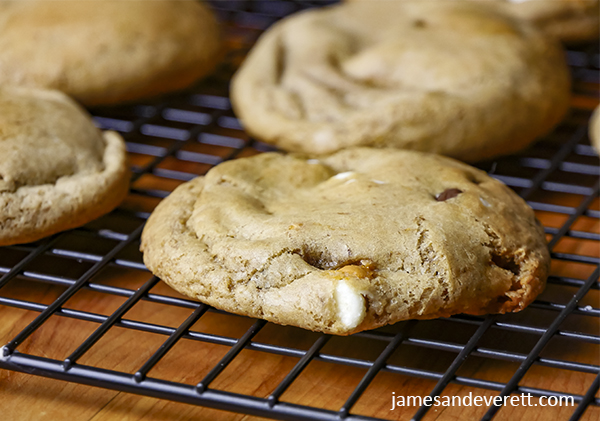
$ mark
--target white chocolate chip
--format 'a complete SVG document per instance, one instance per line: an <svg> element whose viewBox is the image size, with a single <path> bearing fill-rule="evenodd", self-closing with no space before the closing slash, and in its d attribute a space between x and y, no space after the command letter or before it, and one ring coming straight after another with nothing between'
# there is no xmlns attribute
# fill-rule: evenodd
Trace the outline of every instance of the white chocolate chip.
<svg viewBox="0 0 600 421"><path fill-rule="evenodd" d="M308 159L306 162L309 164L320 164L321 162L317 159Z"/></svg>
<svg viewBox="0 0 600 421"><path fill-rule="evenodd" d="M376 180L374 179L371 181L377 184L386 184L386 182L380 180Z"/></svg>
<svg viewBox="0 0 600 421"><path fill-rule="evenodd" d="M365 306L365 300L362 294L352 288L344 279L338 282L335 292L335 299L337 303L337 312L338 318L346 329L352 329L356 327L361 323L365 316L366 311Z"/></svg>
<svg viewBox="0 0 600 421"><path fill-rule="evenodd" d="M481 203L486 207L491 207L491 204L484 199L480 197L480 199L479 197Z"/></svg>
<svg viewBox="0 0 600 421"><path fill-rule="evenodd" d="M341 179L341 180L352 177L356 175L356 173L352 171L348 171L350 172L345 172L339 173L332 177L335 179Z"/></svg>

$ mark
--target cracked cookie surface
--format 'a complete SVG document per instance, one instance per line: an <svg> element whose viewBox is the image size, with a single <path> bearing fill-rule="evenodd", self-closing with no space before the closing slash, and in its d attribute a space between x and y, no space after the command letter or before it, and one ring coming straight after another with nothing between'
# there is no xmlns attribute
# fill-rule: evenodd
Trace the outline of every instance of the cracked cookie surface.
<svg viewBox="0 0 600 421"><path fill-rule="evenodd" d="M55 89L65 92L87 106L131 101L185 88L201 77L207 75L215 66L221 53L221 45L218 24L211 10L199 1L145 0L120 1L116 0L55 1L34 0L30 1L0 1L0 84Z"/></svg>
<svg viewBox="0 0 600 421"><path fill-rule="evenodd" d="M154 210L141 236L145 265L177 291L224 310L317 331L344 335L412 318L427 319L459 313L478 314L520 311L543 290L550 260L542 228L525 202L506 186L474 168L448 158L411 151L354 148L317 160L271 153L221 163L202 176L180 186Z"/></svg>
<svg viewBox="0 0 600 421"><path fill-rule="evenodd" d="M86 112L65 95L57 91L5 87L0 89L0 192L0 245L30 242L54 233L82 225L110 211L120 203L127 193L130 175L127 164L125 146L121 137L115 132L99 132Z"/></svg>
<svg viewBox="0 0 600 421"><path fill-rule="evenodd" d="M259 40L232 81L231 99L234 109L248 132L257 138L285 150L316 155L329 153L352 146L391 147L438 153L469 161L515 152L550 130L568 110L570 93L568 69L560 46L528 24L477 4L457 2L412 2L374 1L351 3L298 13L272 26Z"/></svg>

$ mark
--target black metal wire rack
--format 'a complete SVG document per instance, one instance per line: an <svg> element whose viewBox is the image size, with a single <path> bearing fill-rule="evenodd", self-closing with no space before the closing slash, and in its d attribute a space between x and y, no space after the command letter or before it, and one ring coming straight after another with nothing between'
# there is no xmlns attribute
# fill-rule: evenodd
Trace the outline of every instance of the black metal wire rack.
<svg viewBox="0 0 600 421"><path fill-rule="evenodd" d="M376 385L382 376L391 376L394 393L436 397L468 392L502 396L532 395L537 403L540 397L571 397L576 405L551 408L552 419L597 419L600 405L600 324L599 285L600 244L599 161L587 138L587 120L598 101L599 81L598 44L583 46L567 51L574 82L573 106L568 118L554 132L521 154L478 164L526 199L546 228L553 263L548 289L526 310L517 314L482 317L460 315L432 321L410 321L341 339L230 315L170 292L144 268L138 248L142 226L155 205L179 184L202 174L223 161L273 149L248 137L231 111L228 96L228 81L249 47L266 27L281 17L313 5L309 2L272 1L218 1L213 4L225 26L231 52L219 71L190 90L151 102L91 110L98 127L119 131L126 140L134 174L130 196L116 211L78 229L62 233L32 244L0 248L0 323L22 318L27 321L2 348L0 368L175 401L284 420L307 420L434 419L432 407L416 404L402 412L374 410L373 402L388 406L393 391ZM236 385L264 380L265 370L251 378L244 374L231 386L217 380L250 350L255 361L270 361L269 356L286 357L287 365L267 369L279 375L271 389L248 393ZM161 377L160 367L176 363L170 355L183 343L206 359L214 345L222 347L210 369L202 373L192 372L185 381ZM118 329L124 341L134 341L139 333L151 335L157 346L142 351L145 362L131 369L103 363L108 354L97 352L100 347L118 352L113 333ZM314 393L335 389L337 398L324 406L312 405L310 399L287 399L292 389L317 387L302 380L307 372L325 372L317 381L323 384ZM50 325L54 326L50 340L69 343L68 355L52 356L28 351L27 341ZM162 307L182 317L176 325L163 324L148 312L134 310L144 303ZM56 319L87 323L88 331L76 342ZM356 383L342 391L333 373L354 370ZM490 405L471 413L473 418L490 419L507 407ZM71 305L73 298L83 293L90 304L84 308ZM110 311L93 312L95 299L107 301ZM44 295L35 292L50 287L59 292ZM222 318L205 329L204 319Z"/></svg>

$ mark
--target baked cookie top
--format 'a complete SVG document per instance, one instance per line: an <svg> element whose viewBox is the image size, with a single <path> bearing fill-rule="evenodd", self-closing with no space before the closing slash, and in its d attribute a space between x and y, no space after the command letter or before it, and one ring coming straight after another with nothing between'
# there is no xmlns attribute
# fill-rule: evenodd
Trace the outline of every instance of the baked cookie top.
<svg viewBox="0 0 600 421"><path fill-rule="evenodd" d="M469 1L504 8L503 11L513 16L530 22L545 33L555 37L566 43L598 39L600 28L600 0L595 0L427 0L428 2L463 1ZM350 2L395 1L421 1L419 0L345 0Z"/></svg>
<svg viewBox="0 0 600 421"><path fill-rule="evenodd" d="M296 14L271 27L259 40L233 79L231 96L235 111L250 134L285 150L313 154L326 154L351 146L393 147L438 153L470 161L511 153L524 147L554 126L567 111L570 93L568 71L560 46L525 22L507 17L491 8L468 2L374 2L350 3Z"/></svg>
<svg viewBox="0 0 600 421"><path fill-rule="evenodd" d="M89 116L65 95L57 91L5 87L0 89L0 192L0 245L29 242L60 231L81 225L113 209L124 197L128 191L129 176L124 143L121 137L113 132L101 133L93 124Z"/></svg>
<svg viewBox="0 0 600 421"><path fill-rule="evenodd" d="M575 42L587 40L597 40L600 35L600 2L596 0L497 0L505 3L508 12L515 16L529 21L546 33L566 42Z"/></svg>
<svg viewBox="0 0 600 421"><path fill-rule="evenodd" d="M180 292L227 311L324 332L343 335L407 319L428 319L460 313L477 314L520 311L544 289L550 260L543 231L530 207L505 185L481 171L448 158L418 152L389 149L352 148L318 160L271 153L222 163L203 176L181 185L153 211L141 237L145 263L152 272Z"/></svg>
<svg viewBox="0 0 600 421"><path fill-rule="evenodd" d="M219 56L220 44L217 21L209 9L198 1L136 0L127 1L113 0L59 1L32 0L28 1L0 1L0 85L8 84L61 90L86 105L109 104L143 98L186 87L212 70Z"/></svg>

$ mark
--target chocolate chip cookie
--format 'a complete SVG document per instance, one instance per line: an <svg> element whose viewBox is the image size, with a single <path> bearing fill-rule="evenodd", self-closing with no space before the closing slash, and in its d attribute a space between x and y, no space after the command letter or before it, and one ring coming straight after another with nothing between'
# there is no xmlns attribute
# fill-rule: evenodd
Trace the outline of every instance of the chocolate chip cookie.
<svg viewBox="0 0 600 421"><path fill-rule="evenodd" d="M319 160L272 153L221 163L202 176L180 186L154 210L141 237L145 263L150 270L179 292L226 311L317 331L345 335L408 319L428 319L460 313L475 314L515 312L524 309L544 288L550 261L543 230L530 207L509 188L481 171L454 160L436 155L392 149L350 148Z"/></svg>

